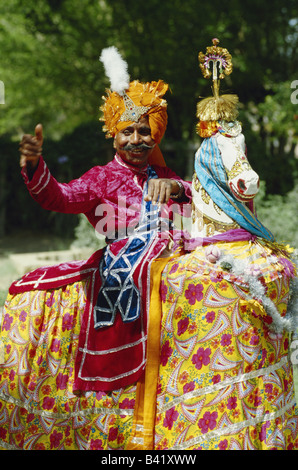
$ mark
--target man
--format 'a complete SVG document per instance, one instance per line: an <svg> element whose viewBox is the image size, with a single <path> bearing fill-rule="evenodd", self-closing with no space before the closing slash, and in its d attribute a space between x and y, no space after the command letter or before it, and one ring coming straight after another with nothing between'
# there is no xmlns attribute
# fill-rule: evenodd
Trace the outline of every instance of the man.
<svg viewBox="0 0 298 470"><path fill-rule="evenodd" d="M165 111L165 101L162 97L168 87L162 81L144 85L136 81L131 83L126 96L134 95L139 87L156 100L149 113L145 112L136 122L121 122L121 129L114 131L114 145L116 152L114 160L103 167L94 167L80 178L67 184L59 184L51 174L41 154L43 139L41 123L36 126L35 135L24 135L20 145L22 174L32 197L45 209L67 213L84 213L95 228L102 227L106 221L105 210L113 217L113 223L109 222L105 234L109 244L104 253L106 259L108 250L111 254L116 272L123 268L123 259L122 254L118 261L120 268L115 262L115 257L126 250L127 236L140 222L141 205L145 184L148 183L147 192L144 196L144 201L162 205L188 201L191 196L190 185L184 182L165 166L149 166L150 158L158 159L164 165L150 126L150 116L161 123L156 126L160 140L165 130L167 119ZM124 308L115 292L115 273L111 275L112 287L108 287L104 293L99 291L103 283L104 272L109 266L101 267L98 280L98 269L88 297L96 297L98 290L101 295L96 306L87 304L83 320L78 353L76 359L76 376L75 388L79 390L112 390L133 383L142 375L146 362L147 317L149 291L147 287L150 262L164 252L172 242L171 231L164 232L151 230L151 239L146 241L139 250L142 254L134 265L129 260L129 283L132 272L135 279L134 284L127 287L127 275L121 282L120 290L126 285L124 295L120 294L124 300ZM11 286L10 293L16 293L23 289L46 286L51 287L51 283L45 284L46 279L59 277L59 267L48 269L46 274L40 269L28 275L24 279ZM82 266L68 267L67 274L70 279L78 277L78 271L86 271L86 265ZM102 311L92 327L93 309ZM99 263L104 256L101 250L96 255L92 263ZM118 315L113 305L118 302L122 317ZM153 169L155 176L148 178L148 169ZM105 107L111 107L110 98L106 98ZM43 283L38 285L39 276L43 276ZM133 315L133 307L137 302L136 311ZM100 352L100 362L95 354ZM106 119L105 128L111 123ZM96 332L96 326L104 329ZM151 228L155 226L152 218ZM113 312L107 312L110 306ZM128 304L127 311L122 313ZM136 320L131 323L132 316ZM118 101L123 100L117 96ZM86 353L86 340L88 345Z"/></svg>
<svg viewBox="0 0 298 470"><path fill-rule="evenodd" d="M1 421L0 448L53 449L57 448L80 449L127 448L125 441L131 439L132 419L135 404L144 375L147 359L147 338L149 321L150 275L152 262L162 256L173 243L172 225L165 224L165 230L161 229L163 213L167 216L173 205L187 203L191 196L190 184L184 182L172 171L166 167L158 146L164 134L167 123L166 102L163 97L168 87L163 81L143 83L134 81L129 83L123 95L109 90L103 107L105 130L114 140L115 158L106 165L94 167L79 178L68 183L59 183L50 172L42 155L43 131L41 123L36 126L34 135L24 135L20 144L22 174L30 194L43 208L64 213L84 213L92 225L106 236L107 246L93 254L90 259L40 268L28 273L12 284L6 303L0 340L2 349L0 376L0 409L5 418ZM159 299L159 290L157 286L155 298ZM167 258L160 258L164 266ZM16 415L19 425L14 426Z"/></svg>
<svg viewBox="0 0 298 470"><path fill-rule="evenodd" d="M156 144L152 138L147 116L143 116L137 123L134 123L118 133L115 137L114 144L117 154L121 160L135 168L141 170L147 166L150 157ZM38 166L42 151L43 137L43 133L42 125L38 124L35 129L35 135L24 135L20 144L20 165L23 169L23 175L30 180ZM167 203L171 196L177 196L181 190L181 184L177 183L177 180L168 178L150 179L148 186L148 195L146 199L158 204ZM179 198L181 199L185 189Z"/></svg>

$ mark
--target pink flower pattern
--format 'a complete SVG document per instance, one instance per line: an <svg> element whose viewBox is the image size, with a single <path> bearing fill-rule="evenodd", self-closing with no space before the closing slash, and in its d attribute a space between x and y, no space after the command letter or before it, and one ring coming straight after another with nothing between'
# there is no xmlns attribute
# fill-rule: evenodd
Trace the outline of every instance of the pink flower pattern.
<svg viewBox="0 0 298 470"><path fill-rule="evenodd" d="M180 320L178 323L178 329L177 333L179 337L180 336L187 331L187 330L189 323L189 318L187 318Z"/></svg>
<svg viewBox="0 0 298 470"><path fill-rule="evenodd" d="M264 383L261 389L258 379L238 382L238 375L249 374L276 363L283 357L287 357L289 345L287 332L276 338L268 334L268 326L272 319L254 304L253 308L239 297L237 292L226 278L224 273L214 270L209 273L211 277L194 277L195 265L193 261L188 272L183 260L178 268L176 259L163 276L164 292L169 288L163 300L163 317L161 341L161 372L158 390L161 411L156 412L156 432L160 443L156 449L168 449L180 442L188 449L211 449L228 450L236 448L244 448L247 435L251 446L256 449L273 449L277 444L272 445L270 439L281 421L257 422L255 426L241 428L241 432L222 434L217 438L212 432L247 420L247 409L260 413L263 407L275 414L278 397L284 396L282 403L289 391L293 391L293 377L290 370L276 369L279 381ZM276 301L281 313L285 315L286 309L282 303L285 296L284 286L270 280L265 286L267 296ZM277 448L298 448L298 432L292 435L287 430L285 443L278 442ZM286 419L293 420L298 427L298 415L293 406ZM183 293L174 290L176 276L181 286L184 274ZM234 377L237 386L225 385L226 380L233 382Z"/></svg>
<svg viewBox="0 0 298 470"><path fill-rule="evenodd" d="M175 408L171 408L171 409L166 411L166 415L164 420L163 425L170 430L172 429L174 422L178 417L179 415Z"/></svg>
<svg viewBox="0 0 298 470"><path fill-rule="evenodd" d="M201 432L205 434L206 433L210 430L211 432L214 428L215 429L217 422L216 422L218 415L219 414L215 411L211 413L209 411L204 413L203 418L199 419L198 425L201 430Z"/></svg>
<svg viewBox="0 0 298 470"><path fill-rule="evenodd" d="M262 374L262 369L274 365L288 357L289 347L289 336L286 332L273 337L268 329L271 318L254 304L253 308L243 300L239 301L239 296L227 279L232 274L219 272L213 267L209 277L204 275L206 266L193 266L189 271L184 258L172 260L163 278L162 291L163 314L161 327L160 360L159 382L152 387L157 390L155 429L155 450L171 449L178 444L188 450L205 449L230 450L236 448L243 449L248 441L250 447L257 449L293 449L298 447L298 417L294 407L288 407L285 415L267 421L266 413L276 412L280 403L284 405L286 396L290 403L294 379L288 362L274 371L275 380L251 376L247 381L238 380L253 372ZM79 396L72 393L74 381L74 365L82 311L79 306L85 304L80 300L85 291L84 285L80 282L59 291L48 294L38 313L40 298L34 292L22 302L20 298L12 299L12 309L4 312L2 325L3 351L9 367L0 368L0 386L17 399L9 403L0 399L0 441L16 447L40 450L74 449L79 447L94 450L124 450L131 438L136 399L136 384L111 393L93 392ZM278 278L266 283L267 296L275 301L283 315L286 311L287 284L280 285ZM224 429L247 420L247 409L251 414L251 420L265 409L263 419L250 426L244 426L239 432L222 434ZM175 292L175 283L168 282L167 275L173 280L179 279L178 291L183 285L182 295ZM36 315L32 316L26 302L34 303ZM25 396L30 400L30 410L21 404ZM277 430L285 439L272 439ZM197 276L195 269L201 269L201 276ZM44 417L39 410L47 412ZM215 434L220 429L220 435Z"/></svg>
<svg viewBox="0 0 298 470"><path fill-rule="evenodd" d="M199 370L204 366L202 365L206 366L210 363L210 359L211 349L209 348L203 349L205 348L200 347L197 352L197 353L192 356L192 361L196 368L197 369Z"/></svg>
<svg viewBox="0 0 298 470"><path fill-rule="evenodd" d="M203 297L203 286L200 284L196 285L194 284L190 284L185 292L185 296L188 300L190 305L194 305L195 303L200 301Z"/></svg>
<svg viewBox="0 0 298 470"><path fill-rule="evenodd" d="M168 360L171 355L173 351L173 350L169 345L169 341L168 341L162 346L161 353L161 363L164 367L167 364Z"/></svg>
<svg viewBox="0 0 298 470"><path fill-rule="evenodd" d="M3 441L21 449L25 446L29 450L88 449L92 450L123 449L131 436L132 421L136 398L136 387L127 387L112 394L101 392L78 395L73 395L74 371L74 362L84 303L81 299L85 294L84 282L77 282L71 289L67 288L56 291L47 296L45 303L37 290L31 292L29 300L25 293L26 303L17 297L11 301L19 302L22 307L9 310L3 315L1 338L4 342L5 359L19 356L15 366L2 368L0 363L0 385L6 387L8 391L18 397L17 403L7 403L0 398L0 449ZM98 425L98 413L93 410L103 410L105 425ZM30 397L30 411L23 405L24 397ZM173 350L169 346L164 352L165 362ZM30 303L34 305L35 315L30 315ZM27 343L19 344L19 338L27 339ZM40 411L46 412L44 418Z"/></svg>

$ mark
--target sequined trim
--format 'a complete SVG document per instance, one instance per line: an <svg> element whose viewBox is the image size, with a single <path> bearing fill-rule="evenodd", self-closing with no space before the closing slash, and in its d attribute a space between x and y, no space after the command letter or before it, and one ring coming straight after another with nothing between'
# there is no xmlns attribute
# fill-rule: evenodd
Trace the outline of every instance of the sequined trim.
<svg viewBox="0 0 298 470"><path fill-rule="evenodd" d="M246 374L242 374L234 378L230 378L223 381L219 383L196 390L185 394L179 397L175 398L170 402L162 406L158 407L158 412L163 412L175 406L180 403L198 396L204 395L215 392L221 389L240 382L245 381L258 377L267 375L282 367L286 364L288 364L288 360L287 355L277 363L271 366L250 372Z"/></svg>
<svg viewBox="0 0 298 470"><path fill-rule="evenodd" d="M20 399L15 398L4 393L5 392L0 392L0 398L7 403L11 403L15 405L25 409L29 412L41 416L49 418L62 419L70 419L79 416L85 416L89 414L94 414L117 415L121 415L132 416L134 412L134 409L102 408L103 407L90 408L83 410L66 413L58 413L41 410L38 410L32 406L25 402Z"/></svg>
<svg viewBox="0 0 298 470"><path fill-rule="evenodd" d="M45 162L43 162L43 166L44 166L43 172L40 177L36 185L31 188L30 187L30 192L35 195L39 194L48 184L50 180L51 175L49 171L47 166L46 166ZM46 176L46 179L44 183L43 182L43 181Z"/></svg>
<svg viewBox="0 0 298 470"><path fill-rule="evenodd" d="M44 278L45 275L47 271L45 267L45 270L43 274L37 279L29 281L26 281L26 275L18 281L15 282L15 286L28 286L32 285L32 288L36 288L41 284L42 284L59 281L72 279L72 278L77 276L78 274L77 272L66 275L54 277L52 278ZM81 275L89 273L93 273L95 272L97 268L91 268L84 270L80 271Z"/></svg>
<svg viewBox="0 0 298 470"><path fill-rule="evenodd" d="M240 227L237 223L233 221L230 223L217 221L208 216L199 210L196 206L194 202L192 202L192 220L193 224L196 224L198 231L202 231L205 225L206 227L206 236L209 237L214 235L215 231L223 233L229 230L238 228Z"/></svg>
<svg viewBox="0 0 298 470"><path fill-rule="evenodd" d="M3 449L10 450L23 450L21 449L20 449L15 446L11 445L7 443L2 440L0 440L0 445Z"/></svg>
<svg viewBox="0 0 298 470"><path fill-rule="evenodd" d="M81 362L78 373L78 377L83 381L87 381L94 382L100 380L103 382L112 382L121 378L127 377L133 374L142 368L146 362L146 350L145 335L143 330L142 335L140 339L140 343L143 344L143 358L138 367L132 370L126 372L117 376L106 378L108 377L95 377L83 376L83 369L86 359L87 354L91 355L91 351L87 347L88 342L90 333L91 326L90 326L92 315L93 310L92 305L93 307L94 287L94 278L95 272L92 279L92 288L90 301L88 321L87 327L87 331L85 339L85 346L86 347L82 348L83 354ZM97 351L93 351L92 354L97 353Z"/></svg>
<svg viewBox="0 0 298 470"><path fill-rule="evenodd" d="M92 355L103 355L121 351L121 350L136 346L137 345L147 340L147 336L145 336L141 338L137 341L136 342L123 345L116 348L112 348L107 350L98 351L90 350L87 348L80 348L78 349L84 353L86 353Z"/></svg>
<svg viewBox="0 0 298 470"><path fill-rule="evenodd" d="M171 448L171 450L182 450L187 449L204 441L212 439L223 435L227 435L234 434L240 431L244 428L249 426L253 426L259 423L271 421L283 415L289 409L295 405L295 400L292 401L276 412L266 413L260 416L228 426L204 434L196 437L185 442L184 445L178 445Z"/></svg>
<svg viewBox="0 0 298 470"><path fill-rule="evenodd" d="M42 187L37 190L39 191L32 191L31 189L31 193L36 195L40 193L48 184L50 180L51 175L49 174L51 173L48 173L47 178L45 182Z"/></svg>

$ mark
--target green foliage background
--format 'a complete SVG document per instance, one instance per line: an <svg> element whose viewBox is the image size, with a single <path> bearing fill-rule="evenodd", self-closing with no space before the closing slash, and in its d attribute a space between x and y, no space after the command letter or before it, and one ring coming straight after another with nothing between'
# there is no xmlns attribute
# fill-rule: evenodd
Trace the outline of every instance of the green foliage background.
<svg viewBox="0 0 298 470"><path fill-rule="evenodd" d="M203 2L196 0L148 0L144 2L112 0L0 0L0 78L5 86L5 104L0 105L0 237L28 227L39 232L44 231L71 237L80 219L76 216L64 216L43 211L31 200L24 187L18 165L18 142L23 133L33 133L35 124L42 121L45 136L44 155L53 173L59 180L64 181L77 177L95 164L105 164L112 156L112 142L104 138L101 128L99 107L108 82L98 58L103 47L116 45L127 61L132 79L151 80L161 78L169 83L171 91L167 94L169 117L169 124L162 146L168 165L184 178L191 178L194 149L200 142L195 132L197 103L200 98L211 95L210 83L203 78L199 70L197 55L209 45L214 35L220 39L220 45L227 48L233 56L234 72L222 83L222 91L237 93L241 101L240 116L247 142L249 159L267 188L258 198L259 214L263 221L281 238L297 244L296 228L298 180L297 151L297 96L291 86L297 79L298 8L296 0L273 0L260 2L256 0Z"/></svg>

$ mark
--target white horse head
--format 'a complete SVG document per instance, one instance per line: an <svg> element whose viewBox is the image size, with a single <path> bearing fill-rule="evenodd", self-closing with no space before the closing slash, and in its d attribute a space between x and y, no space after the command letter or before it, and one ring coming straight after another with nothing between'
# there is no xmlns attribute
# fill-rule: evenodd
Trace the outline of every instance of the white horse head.
<svg viewBox="0 0 298 470"><path fill-rule="evenodd" d="M217 142L221 155L223 164L227 174L229 187L236 199L242 202L248 201L254 198L259 189L259 176L252 168L247 160L246 153L245 138L241 131L240 125L236 125L239 133L237 133L236 128L234 132L237 135L227 136L217 133Z"/></svg>
<svg viewBox="0 0 298 470"><path fill-rule="evenodd" d="M243 228L258 236L271 240L273 236L260 222L254 213L252 201L259 189L259 178L257 174L251 167L247 159L245 141L241 126L238 120L230 123L219 122L217 127L218 131L210 137L204 139L195 156L195 171L193 183L192 219L191 237L210 236L237 228Z"/></svg>

